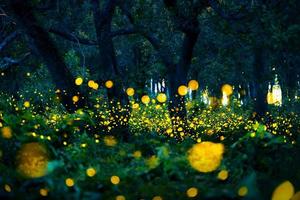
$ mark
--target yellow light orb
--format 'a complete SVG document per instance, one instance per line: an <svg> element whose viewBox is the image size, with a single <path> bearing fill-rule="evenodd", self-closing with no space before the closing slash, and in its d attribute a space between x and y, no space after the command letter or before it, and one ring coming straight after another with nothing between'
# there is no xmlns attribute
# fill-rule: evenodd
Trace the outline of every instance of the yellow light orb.
<svg viewBox="0 0 300 200"><path fill-rule="evenodd" d="M84 80L80 77L77 77L75 80L75 84L78 86L82 85L83 81Z"/></svg>
<svg viewBox="0 0 300 200"><path fill-rule="evenodd" d="M191 166L195 169L201 172L208 173L206 172L211 172L217 169L221 163L223 157L224 149L224 145L221 143L206 142L202 142L194 145L188 152L188 159Z"/></svg>
<svg viewBox="0 0 300 200"><path fill-rule="evenodd" d="M30 102L29 101L25 101L23 105L24 105L25 109L26 108L30 107Z"/></svg>
<svg viewBox="0 0 300 200"><path fill-rule="evenodd" d="M95 176L96 172L96 170L95 169L91 167L92 168L88 168L86 171L87 176L91 177Z"/></svg>
<svg viewBox="0 0 300 200"><path fill-rule="evenodd" d="M11 192L12 190L10 185L6 184L4 186L4 190L7 192Z"/></svg>
<svg viewBox="0 0 300 200"><path fill-rule="evenodd" d="M226 170L221 170L218 174L218 179L222 180L226 180L228 177L228 171Z"/></svg>
<svg viewBox="0 0 300 200"><path fill-rule="evenodd" d="M105 83L105 87L109 89L113 87L114 83L113 85L113 81L109 80L108 79Z"/></svg>
<svg viewBox="0 0 300 200"><path fill-rule="evenodd" d="M116 200L126 200L125 196L121 195L117 195L119 196L116 196Z"/></svg>
<svg viewBox="0 0 300 200"><path fill-rule="evenodd" d="M73 179L72 178L68 178L65 180L65 184L69 187L75 186L74 185L75 183Z"/></svg>
<svg viewBox="0 0 300 200"><path fill-rule="evenodd" d="M112 147L116 145L117 143L117 141L114 136L105 136L104 138L104 142L106 146L108 146Z"/></svg>
<svg viewBox="0 0 300 200"><path fill-rule="evenodd" d="M12 136L12 131L10 127L4 127L1 129L2 135L2 137L6 139L10 139Z"/></svg>
<svg viewBox="0 0 300 200"><path fill-rule="evenodd" d="M88 83L88 87L93 88L95 83L93 80L89 80Z"/></svg>
<svg viewBox="0 0 300 200"><path fill-rule="evenodd" d="M134 103L132 106L133 109L138 109L139 108L139 104L138 103Z"/></svg>
<svg viewBox="0 0 300 200"><path fill-rule="evenodd" d="M112 176L110 180L112 184L116 185L120 183L120 178L119 177L114 175L115 176Z"/></svg>
<svg viewBox="0 0 300 200"><path fill-rule="evenodd" d="M247 195L248 193L248 188L245 186L241 186L243 187L240 187L238 191L238 195L242 197Z"/></svg>
<svg viewBox="0 0 300 200"><path fill-rule="evenodd" d="M135 94L135 90L133 88L129 87L130 88L127 88L126 92L128 96L133 96Z"/></svg>
<svg viewBox="0 0 300 200"><path fill-rule="evenodd" d="M228 84L224 84L221 89L223 94L227 94L225 95L230 96L233 92L233 87L232 86Z"/></svg>
<svg viewBox="0 0 300 200"><path fill-rule="evenodd" d="M178 87L178 94L181 96L185 96L188 92L188 88L184 85L182 85Z"/></svg>
<svg viewBox="0 0 300 200"><path fill-rule="evenodd" d="M187 196L190 198L196 197L198 194L198 189L194 187L189 188L186 192Z"/></svg>
<svg viewBox="0 0 300 200"><path fill-rule="evenodd" d="M141 157L142 156L142 152L138 150L139 151L135 151L133 154L133 157L137 159Z"/></svg>
<svg viewBox="0 0 300 200"><path fill-rule="evenodd" d="M193 90L193 91L198 89L199 88L199 84L198 81L194 80L190 80L188 83L188 87L192 90Z"/></svg>
<svg viewBox="0 0 300 200"><path fill-rule="evenodd" d="M79 101L79 97L76 95L72 97L72 101L75 103L77 103Z"/></svg>
<svg viewBox="0 0 300 200"><path fill-rule="evenodd" d="M93 83L92 89L97 90L99 88L99 84L95 82L94 81L94 85Z"/></svg>
<svg viewBox="0 0 300 200"><path fill-rule="evenodd" d="M278 185L273 192L272 196L272 200L288 200L292 198L294 194L294 188L293 184L289 181L285 181Z"/></svg>
<svg viewBox="0 0 300 200"><path fill-rule="evenodd" d="M41 187L40 191L39 191L41 196L47 196L48 194L48 189L42 188Z"/></svg>
<svg viewBox="0 0 300 200"><path fill-rule="evenodd" d="M150 102L150 97L147 95L143 95L141 99L142 103L147 104L151 103Z"/></svg>
<svg viewBox="0 0 300 200"><path fill-rule="evenodd" d="M166 102L167 98L166 94L164 93L159 93L156 98L158 102L162 103Z"/></svg>
<svg viewBox="0 0 300 200"><path fill-rule="evenodd" d="M160 196L155 196L155 198L154 196L152 200L162 200L164 199Z"/></svg>
<svg viewBox="0 0 300 200"><path fill-rule="evenodd" d="M48 162L49 158L47 150L42 144L35 142L30 143L24 144L18 152L17 157L17 171L24 176L30 178L36 178L41 177L46 175L47 173Z"/></svg>

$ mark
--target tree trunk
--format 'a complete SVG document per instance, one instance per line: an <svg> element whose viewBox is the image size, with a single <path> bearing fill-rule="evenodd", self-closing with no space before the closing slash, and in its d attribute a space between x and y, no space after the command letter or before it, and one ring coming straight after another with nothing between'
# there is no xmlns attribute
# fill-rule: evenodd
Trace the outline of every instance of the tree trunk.
<svg viewBox="0 0 300 200"><path fill-rule="evenodd" d="M185 131L188 131L187 124L187 113L185 105L185 97L179 96L177 90L180 85L187 85L187 78L188 72L190 68L193 51L195 45L197 41L199 33L197 32L190 32L185 34L181 51L181 56L179 61L176 65L168 66L168 80L170 96L170 101L168 107L170 115L172 119L173 127L174 130L177 130L177 126L181 126ZM182 125L178 125L178 122L182 122Z"/></svg>
<svg viewBox="0 0 300 200"><path fill-rule="evenodd" d="M127 124L121 123L120 117L128 119L128 110L117 109L121 106L124 109L128 107L128 99L124 91L123 86L121 75L118 69L116 59L114 46L111 34L111 24L116 5L116 0L107 0L103 3L102 10L99 4L99 0L91 0L93 8L93 15L97 38L98 47L99 53L98 57L99 59L99 68L102 73L98 76L100 80L106 80L111 79L114 83L113 87L107 90L107 95L109 102L112 115L116 124L115 128L122 132L127 132Z"/></svg>
<svg viewBox="0 0 300 200"><path fill-rule="evenodd" d="M64 62L53 42L50 37L47 31L40 26L38 21L34 15L33 10L30 6L30 2L26 0L13 0L9 3L17 19L18 25L22 26L23 29L32 41L33 45L32 45L35 49L40 55L45 62L47 67L56 86L56 90L60 90L59 98L64 107L70 112L82 107L85 105L86 100L84 97L74 85L74 78ZM73 95L79 95L80 99L75 105L72 99Z"/></svg>

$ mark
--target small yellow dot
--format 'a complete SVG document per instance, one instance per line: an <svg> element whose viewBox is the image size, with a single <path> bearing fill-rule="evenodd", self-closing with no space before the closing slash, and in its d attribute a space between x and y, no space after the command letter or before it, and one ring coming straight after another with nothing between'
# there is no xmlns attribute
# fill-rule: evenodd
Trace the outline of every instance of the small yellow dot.
<svg viewBox="0 0 300 200"><path fill-rule="evenodd" d="M72 101L75 103L79 101L79 97L75 95L75 96L72 97Z"/></svg>
<svg viewBox="0 0 300 200"><path fill-rule="evenodd" d="M110 180L111 180L111 183L115 185L119 184L120 180L121 179L117 176L112 176Z"/></svg>
<svg viewBox="0 0 300 200"><path fill-rule="evenodd" d="M95 169L91 167L92 168L88 168L86 171L87 176L91 177L95 176L96 172L96 170Z"/></svg>
<svg viewBox="0 0 300 200"><path fill-rule="evenodd" d="M25 101L24 103L24 107L26 107L26 108L30 107L30 102L29 101Z"/></svg>
<svg viewBox="0 0 300 200"><path fill-rule="evenodd" d="M246 196L248 192L248 188L245 186L243 186L239 188L238 193L239 196Z"/></svg>
<svg viewBox="0 0 300 200"><path fill-rule="evenodd" d="M113 81L109 80L105 82L105 86L108 88L112 88L113 86Z"/></svg>
<svg viewBox="0 0 300 200"><path fill-rule="evenodd" d="M77 77L75 80L75 84L79 86L80 85L83 83L83 79L81 77Z"/></svg>
<svg viewBox="0 0 300 200"><path fill-rule="evenodd" d="M198 194L198 189L194 187L189 188L186 192L187 196L191 198L196 197Z"/></svg>
<svg viewBox="0 0 300 200"><path fill-rule="evenodd" d="M68 178L65 180L65 184L69 187L75 186L74 185L74 180L72 178Z"/></svg>
<svg viewBox="0 0 300 200"><path fill-rule="evenodd" d="M47 196L48 194L48 189L42 188L40 190L40 195L43 196Z"/></svg>
<svg viewBox="0 0 300 200"><path fill-rule="evenodd" d="M12 189L11 189L10 185L6 184L4 186L4 190L7 192L11 192Z"/></svg>
<svg viewBox="0 0 300 200"><path fill-rule="evenodd" d="M162 200L164 199L160 196L154 196L152 200Z"/></svg>
<svg viewBox="0 0 300 200"><path fill-rule="evenodd" d="M228 177L228 171L226 170L221 170L218 174L218 179L222 180L226 180Z"/></svg>
<svg viewBox="0 0 300 200"><path fill-rule="evenodd" d="M122 195L118 195L117 197L116 195L116 200L126 200L126 198Z"/></svg>

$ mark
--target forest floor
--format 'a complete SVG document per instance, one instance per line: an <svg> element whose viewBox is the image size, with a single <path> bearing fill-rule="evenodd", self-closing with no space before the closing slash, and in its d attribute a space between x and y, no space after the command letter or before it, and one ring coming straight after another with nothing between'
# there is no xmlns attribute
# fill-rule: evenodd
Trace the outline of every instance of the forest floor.
<svg viewBox="0 0 300 200"><path fill-rule="evenodd" d="M156 199L258 199L287 200L294 196L293 200L299 199L300 181L300 119L297 114L289 112L273 112L259 122L252 119L250 112L239 107L208 109L198 108L192 105L187 105L189 116L187 127L194 130L193 135L189 135L179 126L174 130L171 126L171 121L168 117L166 105L153 102L146 106L144 105L135 106L128 120L129 136L125 137L112 131L116 123L105 106L100 108L95 112L84 110L79 110L73 114L61 113L54 109L50 109L46 112L36 112L34 106L25 103L17 110L8 107L0 112L0 124L1 128L0 149L0 197L14 199L37 199L41 198L58 199ZM98 123L101 118L101 129L92 130L91 127Z"/></svg>

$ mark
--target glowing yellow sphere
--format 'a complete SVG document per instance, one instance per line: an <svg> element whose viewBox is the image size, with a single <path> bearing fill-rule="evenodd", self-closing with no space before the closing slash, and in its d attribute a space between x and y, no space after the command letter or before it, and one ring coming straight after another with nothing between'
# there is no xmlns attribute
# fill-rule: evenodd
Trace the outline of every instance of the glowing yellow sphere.
<svg viewBox="0 0 300 200"><path fill-rule="evenodd" d="M23 106L27 108L30 107L30 102L29 101L25 101L23 105L25 105Z"/></svg>
<svg viewBox="0 0 300 200"><path fill-rule="evenodd" d="M12 190L10 185L6 184L4 186L4 190L7 192L11 192Z"/></svg>
<svg viewBox="0 0 300 200"><path fill-rule="evenodd" d="M142 103L147 104L151 103L150 102L150 97L147 95L143 95L141 99Z"/></svg>
<svg viewBox="0 0 300 200"><path fill-rule="evenodd" d="M285 181L278 185L273 192L272 196L272 200L288 200L292 198L294 194L294 188L293 184L289 181Z"/></svg>
<svg viewBox="0 0 300 200"><path fill-rule="evenodd" d="M129 87L130 88L127 88L126 92L128 96L133 96L135 94L135 90L133 88Z"/></svg>
<svg viewBox="0 0 300 200"><path fill-rule="evenodd" d="M142 152L138 150L137 152L136 150L133 154L133 157L137 158L137 159L141 157L142 156Z"/></svg>
<svg viewBox="0 0 300 200"><path fill-rule="evenodd" d="M75 96L72 97L72 101L75 103L79 101L79 97L75 95Z"/></svg>
<svg viewBox="0 0 300 200"><path fill-rule="evenodd" d="M198 189L194 187L189 188L186 192L187 196L191 198L196 197L198 194Z"/></svg>
<svg viewBox="0 0 300 200"><path fill-rule="evenodd" d="M113 81L109 80L108 79L105 83L105 87L110 89L111 88L112 88L114 84Z"/></svg>
<svg viewBox="0 0 300 200"><path fill-rule="evenodd" d="M223 158L224 149L224 145L221 143L206 142L202 142L194 145L188 152L188 159L191 166L195 169L201 172L208 173L206 172L211 172L217 169L221 163L221 162Z"/></svg>
<svg viewBox="0 0 300 200"><path fill-rule="evenodd" d="M65 184L69 187L75 186L74 185L75 183L73 179L72 178L68 178L65 180Z"/></svg>
<svg viewBox="0 0 300 200"><path fill-rule="evenodd" d="M182 85L178 87L178 94L181 96L185 96L188 92L188 88L184 85Z"/></svg>
<svg viewBox="0 0 300 200"><path fill-rule="evenodd" d="M92 89L97 90L99 88L99 84L95 82L93 85Z"/></svg>
<svg viewBox="0 0 300 200"><path fill-rule="evenodd" d="M88 168L86 171L87 176L92 177L96 175L96 170L95 169L91 167L92 168Z"/></svg>
<svg viewBox="0 0 300 200"><path fill-rule="evenodd" d="M160 196L155 196L151 199L154 200L162 200L164 199Z"/></svg>
<svg viewBox="0 0 300 200"><path fill-rule="evenodd" d="M110 179L112 184L116 185L120 183L120 178L119 177L114 175L115 176L110 177L112 178Z"/></svg>
<svg viewBox="0 0 300 200"><path fill-rule="evenodd" d="M139 108L139 104L138 103L134 103L132 106L133 109L138 109Z"/></svg>
<svg viewBox="0 0 300 200"><path fill-rule="evenodd" d="M156 98L158 102L162 103L166 102L167 98L166 94L164 93L159 93Z"/></svg>
<svg viewBox="0 0 300 200"><path fill-rule="evenodd" d="M12 131L10 127L4 127L1 129L2 135L2 137L6 139L10 139L12 136Z"/></svg>
<svg viewBox="0 0 300 200"><path fill-rule="evenodd" d="M40 195L43 196L47 196L48 194L48 189L42 188L40 190Z"/></svg>
<svg viewBox="0 0 300 200"><path fill-rule="evenodd" d="M226 180L228 177L228 171L226 170L221 170L218 174L218 179L222 180Z"/></svg>
<svg viewBox="0 0 300 200"><path fill-rule="evenodd" d="M233 87L232 86L228 84L224 84L221 89L222 91L222 93L227 94L225 95L230 96L233 92Z"/></svg>
<svg viewBox="0 0 300 200"><path fill-rule="evenodd" d="M89 80L88 83L88 87L93 88L95 83L93 80Z"/></svg>
<svg viewBox="0 0 300 200"><path fill-rule="evenodd" d="M114 136L104 136L104 142L106 146L108 146L112 147L116 145L117 143L117 141Z"/></svg>
<svg viewBox="0 0 300 200"><path fill-rule="evenodd" d="M75 80L75 84L79 86L80 85L82 85L83 81L84 80L80 77L77 77Z"/></svg>
<svg viewBox="0 0 300 200"><path fill-rule="evenodd" d="M238 193L239 196L246 196L248 193L248 188L245 186L243 186L239 188Z"/></svg>
<svg viewBox="0 0 300 200"><path fill-rule="evenodd" d="M35 142L31 142L33 143L28 143L23 145L19 151L17 155L17 170L24 176L30 178L36 178L44 176L47 172L48 162L49 159L47 150L42 144Z"/></svg>
<svg viewBox="0 0 300 200"><path fill-rule="evenodd" d="M121 195L118 195L118 197L117 195L115 199L118 200L126 200L125 196Z"/></svg>
<svg viewBox="0 0 300 200"><path fill-rule="evenodd" d="M199 87L199 83L195 80L191 80L188 82L188 86L192 91L193 89L193 91L198 89Z"/></svg>

